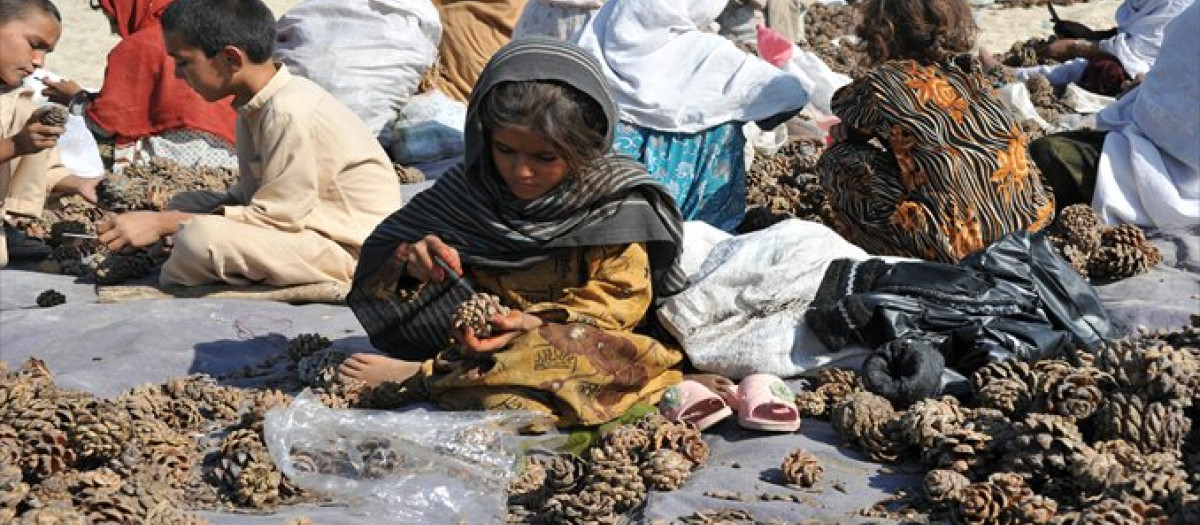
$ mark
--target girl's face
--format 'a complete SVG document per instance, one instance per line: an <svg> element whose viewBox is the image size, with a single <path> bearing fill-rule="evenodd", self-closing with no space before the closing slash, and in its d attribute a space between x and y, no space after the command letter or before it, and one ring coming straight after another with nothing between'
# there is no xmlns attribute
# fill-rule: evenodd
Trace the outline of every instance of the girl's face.
<svg viewBox="0 0 1200 525"><path fill-rule="evenodd" d="M7 87L14 87L20 85L23 79L44 65L45 56L53 50L57 43L61 34L61 26L54 17L38 9L30 8L25 14L0 24L0 84Z"/></svg>
<svg viewBox="0 0 1200 525"><path fill-rule="evenodd" d="M533 132L519 128L499 128L491 133L491 153L495 167L513 194L521 200L532 200L542 196L559 185L568 175L570 170L565 160L539 135Z"/></svg>

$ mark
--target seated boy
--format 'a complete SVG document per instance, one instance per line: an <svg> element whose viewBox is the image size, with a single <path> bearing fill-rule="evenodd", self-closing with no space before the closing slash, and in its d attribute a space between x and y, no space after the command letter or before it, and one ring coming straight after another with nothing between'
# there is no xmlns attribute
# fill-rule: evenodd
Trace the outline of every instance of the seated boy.
<svg viewBox="0 0 1200 525"><path fill-rule="evenodd" d="M43 243L26 237L15 227L18 222L40 215L50 191L79 194L95 203L95 186L99 179L84 179L73 175L61 164L55 145L65 128L39 123L31 90L21 88L23 79L42 66L46 55L53 50L61 34L61 17L56 7L48 0L0 0L0 234L0 268L5 267L10 258L45 257L50 249Z"/></svg>
<svg viewBox="0 0 1200 525"><path fill-rule="evenodd" d="M116 216L100 226L100 240L113 250L150 245L163 237L173 236L173 248L160 276L162 284L197 285L218 282L237 284L262 283L279 286L331 281L350 282L362 243L378 223L401 205L399 183L386 154L362 121L341 103L311 81L294 76L271 60L275 35L274 15L260 0L176 0L161 17L167 51L175 63L176 73L204 98L212 102L232 95L237 114L237 152L241 178L224 194L193 192L178 195L163 212L132 212Z"/></svg>

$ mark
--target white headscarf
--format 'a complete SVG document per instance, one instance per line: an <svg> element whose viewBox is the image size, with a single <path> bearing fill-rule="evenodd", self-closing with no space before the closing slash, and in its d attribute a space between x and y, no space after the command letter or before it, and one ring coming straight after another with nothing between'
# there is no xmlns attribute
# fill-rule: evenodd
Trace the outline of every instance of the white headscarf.
<svg viewBox="0 0 1200 525"><path fill-rule="evenodd" d="M1141 85L1097 115L1097 128L1107 131L1098 169L1093 206L1107 223L1127 222L1145 226L1165 227L1194 225L1200 222L1200 104L1200 68L1200 6L1192 6L1185 10L1168 26L1161 54Z"/></svg>
<svg viewBox="0 0 1200 525"><path fill-rule="evenodd" d="M745 53L723 37L702 31L714 21L727 3L723 0L609 0L580 33L577 43L598 59L619 105L621 120L658 131L697 132L727 123L755 121L804 106L808 97L799 80L755 56Z"/></svg>
<svg viewBox="0 0 1200 525"><path fill-rule="evenodd" d="M1165 28L1170 21L1192 4L1195 0L1127 0L1119 6L1115 16L1118 27L1118 34L1099 43L1102 50L1116 57L1131 77L1148 72L1153 65L1161 47Z"/></svg>

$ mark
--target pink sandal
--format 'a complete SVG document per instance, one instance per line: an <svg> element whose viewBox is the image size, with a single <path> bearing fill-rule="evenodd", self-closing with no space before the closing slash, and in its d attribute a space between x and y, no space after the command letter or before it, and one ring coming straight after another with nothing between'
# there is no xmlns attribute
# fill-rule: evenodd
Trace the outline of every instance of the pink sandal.
<svg viewBox="0 0 1200 525"><path fill-rule="evenodd" d="M776 375L759 373L745 377L739 384L737 390L737 401L738 422L743 427L756 430L782 432L793 432L799 429L801 420L794 401L795 393Z"/></svg>
<svg viewBox="0 0 1200 525"><path fill-rule="evenodd" d="M683 421L693 423L699 429L703 431L732 414L732 410L722 398L699 382L691 380L685 380L680 383L667 388L663 395L659 408L662 415L672 421Z"/></svg>

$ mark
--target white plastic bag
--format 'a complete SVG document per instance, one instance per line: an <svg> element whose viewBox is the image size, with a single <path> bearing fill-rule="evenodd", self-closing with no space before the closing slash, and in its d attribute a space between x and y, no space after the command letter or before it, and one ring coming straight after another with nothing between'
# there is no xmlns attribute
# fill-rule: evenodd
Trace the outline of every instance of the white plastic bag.
<svg viewBox="0 0 1200 525"><path fill-rule="evenodd" d="M377 134L416 91L424 74L435 61L442 28L436 9L429 0L306 0L286 12L277 23L276 58L286 64L292 73L300 75L320 85L345 104Z"/></svg>
<svg viewBox="0 0 1200 525"><path fill-rule="evenodd" d="M1021 82L1014 82L1003 86L995 91L1001 100L1013 114L1022 120L1033 119L1043 130L1051 130L1053 125L1043 119L1037 111L1031 100L1027 86Z"/></svg>
<svg viewBox="0 0 1200 525"><path fill-rule="evenodd" d="M506 488L517 467L517 453L539 445L556 446L562 442L557 433L533 437L519 437L516 431L533 425L553 427L547 414L514 411L462 412L336 410L326 407L307 389L287 407L270 411L265 418L264 438L275 464L296 486L351 504L353 509L370 517L369 523L416 524L501 523L506 515Z"/></svg>
<svg viewBox="0 0 1200 525"><path fill-rule="evenodd" d="M381 140L389 144L388 151L393 161L405 165L429 162L462 155L466 149L463 136L467 109L465 105L436 90L414 96L402 110L397 118L389 124Z"/></svg>
<svg viewBox="0 0 1200 525"><path fill-rule="evenodd" d="M66 124L64 134L60 136L57 145L61 162L72 174L84 178L98 178L104 176L105 170L96 140L88 128L84 116L70 115ZM32 91L34 102L40 105L50 103L42 93L46 86L42 80L61 81L60 76L48 70L40 69L23 80L23 87Z"/></svg>
<svg viewBox="0 0 1200 525"><path fill-rule="evenodd" d="M759 371L786 377L800 375L806 371L836 363L856 367L869 352L864 347L851 347L831 354L805 324L804 313L815 296L828 265L837 258L866 259L869 255L819 223L793 219L780 222L764 230L729 238L716 244L691 278L691 286L682 292L665 300L658 312L659 319L678 340L696 368L736 379ZM685 225L685 246L692 242L694 230ZM685 251L685 257L694 261L695 255Z"/></svg>

